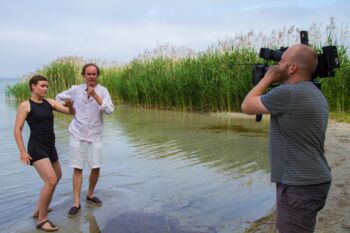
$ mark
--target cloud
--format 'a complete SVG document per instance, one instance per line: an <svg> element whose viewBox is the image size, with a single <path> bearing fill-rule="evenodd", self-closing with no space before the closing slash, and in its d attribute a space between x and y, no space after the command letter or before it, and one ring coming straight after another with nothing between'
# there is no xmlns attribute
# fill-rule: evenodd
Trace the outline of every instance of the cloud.
<svg viewBox="0 0 350 233"><path fill-rule="evenodd" d="M306 30L313 23L320 23L327 24L331 16L336 17L336 22L343 23L349 23L348 11L350 3L346 0L302 1L280 1L274 0L266 2L255 0L219 0L165 1L157 0L149 1L131 0L127 2L123 1L103 0L99 1L89 0L84 1L80 0L73 1L63 0L54 2L43 0L24 1L14 0L3 3L0 12L0 76L15 75L32 71L34 67L38 67L43 63L48 63L57 57L74 55L86 57L127 62L146 50L152 49L159 44L168 44L181 47L188 47L195 50L203 50L217 42L219 38L231 37L251 31L269 33L274 29L293 26Z"/></svg>

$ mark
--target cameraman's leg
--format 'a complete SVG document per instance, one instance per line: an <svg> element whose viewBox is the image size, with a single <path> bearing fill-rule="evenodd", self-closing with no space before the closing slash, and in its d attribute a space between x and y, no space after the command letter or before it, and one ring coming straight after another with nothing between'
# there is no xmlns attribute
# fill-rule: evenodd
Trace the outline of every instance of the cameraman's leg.
<svg viewBox="0 0 350 233"><path fill-rule="evenodd" d="M323 207L325 203L330 186L330 182L318 185L294 186L281 184L277 184L277 213L276 226L280 233L306 233L313 232L316 224L316 218L317 214Z"/></svg>

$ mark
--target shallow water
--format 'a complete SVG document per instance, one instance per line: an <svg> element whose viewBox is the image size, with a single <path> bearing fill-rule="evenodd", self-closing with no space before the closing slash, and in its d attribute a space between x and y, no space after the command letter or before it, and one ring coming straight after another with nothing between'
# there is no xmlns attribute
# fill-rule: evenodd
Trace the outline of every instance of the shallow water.
<svg viewBox="0 0 350 233"><path fill-rule="evenodd" d="M84 199L87 187L88 169L84 169L84 178L82 192L82 212L74 219L67 218L66 215L72 203L71 170L68 166L68 156L67 151L68 135L67 128L71 117L55 113L56 144L60 159L63 175L57 188L51 205L54 209L48 217L61 228L59 232L116 232L120 233L147 232L177 232L182 233L205 232L242 232L249 222L261 216L273 207L274 201L274 188L269 181L267 150L267 122L255 123L254 119L232 119L224 115L217 116L205 113L188 113L168 111L137 109L118 105L113 115L105 117L104 146L104 164L101 170L101 176L95 192L104 202L103 207L95 208L85 203ZM15 102L6 100L4 93L5 86L14 80L0 79L0 137L1 164L0 177L0 232L35 232L35 221L30 217L35 206L42 183L33 167L22 166L19 161L19 153L13 137L13 128L17 106ZM29 133L26 125L23 132L26 143Z"/></svg>

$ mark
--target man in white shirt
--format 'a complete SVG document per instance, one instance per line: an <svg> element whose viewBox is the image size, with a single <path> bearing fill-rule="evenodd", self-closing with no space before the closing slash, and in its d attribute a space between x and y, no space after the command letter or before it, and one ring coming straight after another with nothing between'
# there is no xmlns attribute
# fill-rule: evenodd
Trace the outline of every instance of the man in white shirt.
<svg viewBox="0 0 350 233"><path fill-rule="evenodd" d="M86 162L91 170L89 180L89 186L87 194L86 201L97 206L102 206L102 201L94 195L94 189L97 183L102 163L102 144L103 122L103 113L108 115L113 112L114 108L111 98L107 89L101 85L97 84L97 80L100 73L99 67L92 63L88 63L83 68L81 73L85 80L84 84L72 86L69 90L63 91L56 96L56 100L62 102L69 99L73 101L73 105L76 110L76 113L69 127L70 137L69 144L70 162L70 166L74 168L73 177L73 186L74 202L68 214L69 217L75 217L80 211L80 195L82 183L82 172Z"/></svg>

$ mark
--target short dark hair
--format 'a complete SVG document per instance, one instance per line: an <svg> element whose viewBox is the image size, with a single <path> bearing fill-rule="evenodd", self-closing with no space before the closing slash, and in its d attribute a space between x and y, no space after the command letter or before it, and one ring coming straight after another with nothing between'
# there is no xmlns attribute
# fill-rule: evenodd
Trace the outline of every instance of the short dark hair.
<svg viewBox="0 0 350 233"><path fill-rule="evenodd" d="M92 63L88 63L84 65L82 69L81 74L82 75L84 76L85 72L87 67L92 66L94 66L96 68L97 72L97 76L101 75L100 74L100 69L96 64Z"/></svg>
<svg viewBox="0 0 350 233"><path fill-rule="evenodd" d="M38 85L36 84L40 81L48 81L46 77L42 75L36 75L32 76L29 82L30 91L32 91L32 85Z"/></svg>

